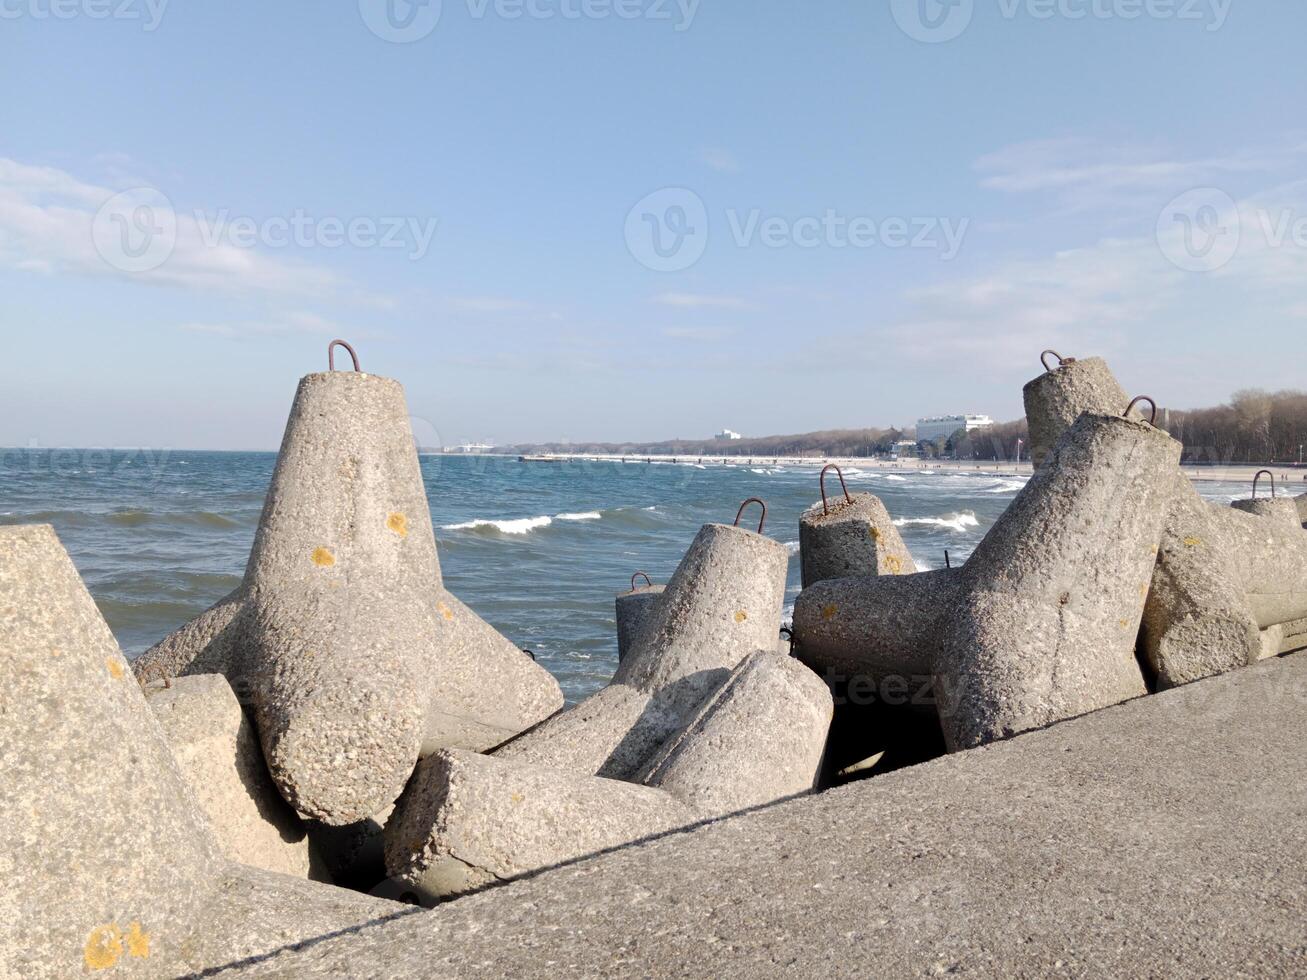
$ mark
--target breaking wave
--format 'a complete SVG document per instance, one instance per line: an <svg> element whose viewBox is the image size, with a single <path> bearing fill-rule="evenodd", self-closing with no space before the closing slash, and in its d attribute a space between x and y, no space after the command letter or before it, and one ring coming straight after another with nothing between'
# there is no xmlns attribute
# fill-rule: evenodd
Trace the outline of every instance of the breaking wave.
<svg viewBox="0 0 1307 980"><path fill-rule="evenodd" d="M892 521L896 527L939 527L962 533L969 528L979 527L979 522L974 513L969 511L962 511L939 517L899 518Z"/></svg>
<svg viewBox="0 0 1307 980"><path fill-rule="evenodd" d="M538 529L550 526L556 521L565 522L577 522L599 520L603 518L603 513L596 511L562 513L551 516L547 515L514 519L479 519L441 526L443 530L459 530L507 535L525 535Z"/></svg>

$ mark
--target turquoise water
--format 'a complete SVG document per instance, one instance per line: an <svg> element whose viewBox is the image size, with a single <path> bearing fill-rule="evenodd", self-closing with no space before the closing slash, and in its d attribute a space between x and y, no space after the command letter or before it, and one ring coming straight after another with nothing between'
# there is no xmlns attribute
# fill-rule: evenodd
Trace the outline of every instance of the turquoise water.
<svg viewBox="0 0 1307 980"><path fill-rule="evenodd" d="M769 509L765 533L791 546L787 612L798 592L797 523L802 510L819 500L818 467L589 463L521 463L516 458L424 456L422 466L447 587L517 644L530 649L559 680L571 701L605 684L617 663L612 600L638 569L665 583L701 524L733 521L740 502L751 496L763 497ZM138 452L75 450L0 450L0 524L48 522L55 527L127 655L136 655L238 586L275 462L274 453ZM956 564L967 556L1024 483L1023 477L965 472L895 473L846 469L849 488L882 497L920 568L942 567L946 548ZM1248 492L1238 485L1202 484L1200 490L1213 499L1228 500ZM743 520L756 522L756 507Z"/></svg>

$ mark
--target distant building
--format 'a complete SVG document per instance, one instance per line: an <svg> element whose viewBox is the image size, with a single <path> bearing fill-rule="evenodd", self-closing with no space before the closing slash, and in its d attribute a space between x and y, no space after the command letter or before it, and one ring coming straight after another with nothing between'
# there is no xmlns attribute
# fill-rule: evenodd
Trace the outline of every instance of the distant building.
<svg viewBox="0 0 1307 980"><path fill-rule="evenodd" d="M912 440L901 440L894 443L890 451L890 456L891 460L896 460L900 458L911 458L917 456L917 443Z"/></svg>
<svg viewBox="0 0 1307 980"><path fill-rule="evenodd" d="M716 434L714 438L720 440L738 440L742 439L742 435L729 429L725 429Z"/></svg>
<svg viewBox="0 0 1307 980"><path fill-rule="evenodd" d="M918 419L916 429L916 441L932 442L940 438L947 438L960 429L969 432L994 425L994 421L988 415L955 415Z"/></svg>
<svg viewBox="0 0 1307 980"><path fill-rule="evenodd" d="M491 452L495 448L492 444L486 443L466 443L455 446L450 446L444 447L444 452L454 454L482 454Z"/></svg>

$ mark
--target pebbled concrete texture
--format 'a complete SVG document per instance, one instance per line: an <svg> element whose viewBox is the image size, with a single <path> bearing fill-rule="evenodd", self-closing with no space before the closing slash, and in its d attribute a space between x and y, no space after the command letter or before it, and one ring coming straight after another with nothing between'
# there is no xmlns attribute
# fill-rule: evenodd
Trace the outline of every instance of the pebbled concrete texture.
<svg viewBox="0 0 1307 980"><path fill-rule="evenodd" d="M0 802L0 958L0 977L67 977L99 972L126 977L172 977L266 953L290 942L357 927L394 913L397 906L315 883L240 865L225 859L124 657L53 530L47 526L0 527L0 651L8 676L0 692L0 768L6 776Z"/></svg>
<svg viewBox="0 0 1307 980"><path fill-rule="evenodd" d="M281 793L302 815L342 826L364 819L394 802L420 755L450 745L488 749L549 716L564 704L554 678L443 589L426 495L402 387L394 380L352 371L308 374L299 384L241 589L146 653L133 667L143 679L216 670L225 674L242 700L250 702L266 760Z"/></svg>
<svg viewBox="0 0 1307 980"><path fill-rule="evenodd" d="M1303 522L1299 516L1299 511L1296 503L1293 499L1285 497L1262 497L1260 498L1233 501L1231 505L1236 510L1273 520L1292 529L1301 529Z"/></svg>
<svg viewBox="0 0 1307 980"><path fill-rule="evenodd" d="M919 677L933 675L937 647L936 628L942 611L955 606L962 583L960 568L927 571L903 576L857 576L823 581L802 590L795 603L793 619L797 658L824 676L867 675L874 683L888 677Z"/></svg>
<svg viewBox="0 0 1307 980"><path fill-rule="evenodd" d="M652 584L637 587L617 595L615 599L615 616L619 662L624 660L629 650L637 640L641 631L649 620L665 589L664 585Z"/></svg>
<svg viewBox="0 0 1307 980"><path fill-rule="evenodd" d="M225 678L220 675L193 675L150 684L145 690L146 699L188 784L204 812L222 853L232 860L267 870L329 882L327 871L312 856L305 826L277 791L268 774L255 733Z"/></svg>
<svg viewBox="0 0 1307 980"><path fill-rule="evenodd" d="M672 738L632 783L462 752L444 752L422 761L385 828L386 864L390 876L430 900L438 900L667 831L812 790L819 772L834 706L828 689L808 668L773 651L758 651L744 660L721 687L708 698L684 730Z"/></svg>
<svg viewBox="0 0 1307 980"><path fill-rule="evenodd" d="M748 530L719 523L702 526L666 587L651 617L605 689L496 750L498 757L617 779L630 779L671 735L683 727L706 696L720 685L743 658L756 650L773 650L777 646L789 556L784 544Z"/></svg>
<svg viewBox="0 0 1307 980"><path fill-rule="evenodd" d="M285 978L346 977L388 978L614 976L806 977L1295 976L1307 972L1307 819L1302 800L1307 758L1295 733L1307 728L1307 656L1287 657L804 799L788 802L570 865L361 933L285 953L235 975Z"/></svg>
<svg viewBox="0 0 1307 980"><path fill-rule="evenodd" d="M956 609L944 615L935 675L948 700L938 698L943 732L951 750L968 747L1144 695L1147 690L1134 650L1157 552L1167 498L1165 476L1179 464L1181 444L1148 423L1122 417L1085 413L1063 434L1046 460L979 544L961 572L965 585Z"/></svg>
<svg viewBox="0 0 1307 980"><path fill-rule="evenodd" d="M1119 415L1125 412L1130 399L1102 358L1093 357L1082 359L1066 359L1053 371L1048 371L1024 385L1023 396L1029 430L1031 460L1036 468L1040 467L1063 433L1085 411ZM1140 417L1137 411L1131 417Z"/></svg>
<svg viewBox="0 0 1307 980"><path fill-rule="evenodd" d="M821 581L859 575L902 575L916 572L916 566L887 509L879 498L871 494L860 493L847 496L837 494L827 507L818 503L801 515L799 529L802 586L806 588Z"/></svg>

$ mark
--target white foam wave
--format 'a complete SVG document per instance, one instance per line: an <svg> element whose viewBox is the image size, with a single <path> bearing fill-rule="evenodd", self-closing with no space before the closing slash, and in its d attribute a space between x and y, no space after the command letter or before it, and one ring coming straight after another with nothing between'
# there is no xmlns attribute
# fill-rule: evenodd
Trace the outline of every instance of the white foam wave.
<svg viewBox="0 0 1307 980"><path fill-rule="evenodd" d="M903 476L895 474L887 474L883 477L887 480L898 482L906 482L907 478Z"/></svg>
<svg viewBox="0 0 1307 980"><path fill-rule="evenodd" d="M476 519L471 521L443 526L443 530L475 530L488 527L493 528L501 533L511 535L523 535L538 528L548 526L554 521L548 516L535 517L509 520Z"/></svg>
<svg viewBox="0 0 1307 980"><path fill-rule="evenodd" d="M590 512L568 513L562 513L555 515L555 519L562 521L583 521L598 520L602 518L601 512L591 511Z"/></svg>
<svg viewBox="0 0 1307 980"><path fill-rule="evenodd" d="M798 541L788 541L783 543L790 555L797 555L800 551L800 545Z"/></svg>
<svg viewBox="0 0 1307 980"><path fill-rule="evenodd" d="M893 521L894 525L900 527L918 526L923 527L941 527L958 532L962 532L969 528L978 527L980 523L973 512L963 511L939 517L898 518Z"/></svg>
<svg viewBox="0 0 1307 980"><path fill-rule="evenodd" d="M1011 493L1021 490L1025 485L1026 481L1020 480L1005 480L992 487L986 488L984 492L989 493Z"/></svg>

